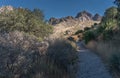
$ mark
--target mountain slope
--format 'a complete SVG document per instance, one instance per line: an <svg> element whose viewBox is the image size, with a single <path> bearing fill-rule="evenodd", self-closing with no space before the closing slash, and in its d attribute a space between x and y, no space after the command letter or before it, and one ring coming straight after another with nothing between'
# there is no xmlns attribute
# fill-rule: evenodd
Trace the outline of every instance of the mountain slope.
<svg viewBox="0 0 120 78"><path fill-rule="evenodd" d="M78 30L84 30L85 27L90 27L96 23L100 23L100 22L102 18L103 17L98 14L95 14L94 16L90 13L86 11L81 11L83 12L79 12L75 17L71 16L64 17L59 19L57 18L53 18L55 17L50 18L49 23L50 24L54 26L54 32L52 36L52 39L54 36L54 38L58 37L57 38L64 35L66 31L70 31L72 33L76 32Z"/></svg>

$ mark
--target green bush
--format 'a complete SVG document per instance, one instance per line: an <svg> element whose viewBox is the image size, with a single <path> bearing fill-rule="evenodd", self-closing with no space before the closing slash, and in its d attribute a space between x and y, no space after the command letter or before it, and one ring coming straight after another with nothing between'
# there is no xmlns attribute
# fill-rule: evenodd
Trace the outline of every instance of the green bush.
<svg viewBox="0 0 120 78"><path fill-rule="evenodd" d="M84 38L86 45L90 40L94 40L95 39L95 35L94 32L90 30L91 31L86 31L84 34Z"/></svg>
<svg viewBox="0 0 120 78"><path fill-rule="evenodd" d="M90 27L86 27L85 26L84 31L87 31L91 29Z"/></svg>
<svg viewBox="0 0 120 78"><path fill-rule="evenodd" d="M113 31L111 30L105 30L103 33L103 39L106 40L111 40L113 36Z"/></svg>
<svg viewBox="0 0 120 78"><path fill-rule="evenodd" d="M98 35L102 33L104 33L102 32L106 29L104 28L106 27L100 26L96 29L97 35Z"/></svg>
<svg viewBox="0 0 120 78"><path fill-rule="evenodd" d="M111 69L116 71L120 72L120 52L116 53L113 53L111 56L109 61Z"/></svg>
<svg viewBox="0 0 120 78"><path fill-rule="evenodd" d="M44 22L42 12L41 14L41 10L36 10L32 11L28 9L18 8L17 8L12 11L5 13L1 13L0 16L0 32L6 32L17 31L15 30L22 32L28 33L29 34L37 36L35 37L40 37L42 39L47 36L51 33L52 33L53 28L54 27L50 26Z"/></svg>
<svg viewBox="0 0 120 78"><path fill-rule="evenodd" d="M83 33L83 30L77 30L79 31L75 32L75 36L76 35L80 33Z"/></svg>

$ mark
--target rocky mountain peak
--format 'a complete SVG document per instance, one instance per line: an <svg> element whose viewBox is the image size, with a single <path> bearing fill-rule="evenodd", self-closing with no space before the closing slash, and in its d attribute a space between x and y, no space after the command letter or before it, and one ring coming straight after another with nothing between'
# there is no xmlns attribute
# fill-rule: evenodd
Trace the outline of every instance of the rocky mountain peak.
<svg viewBox="0 0 120 78"><path fill-rule="evenodd" d="M68 17L64 17L59 19L53 17L49 19L49 24L54 25L58 24L62 22L65 22L69 20L73 20L75 18L71 16L66 16Z"/></svg>
<svg viewBox="0 0 120 78"><path fill-rule="evenodd" d="M49 19L49 24L54 25L59 23L61 21L58 19L53 17Z"/></svg>
<svg viewBox="0 0 120 78"><path fill-rule="evenodd" d="M64 18L68 19L74 19L74 17L72 16L68 16Z"/></svg>
<svg viewBox="0 0 120 78"><path fill-rule="evenodd" d="M86 11L81 11L83 12L79 12L76 16L76 18L82 17L86 17L87 16L91 18L92 18L92 14Z"/></svg>
<svg viewBox="0 0 120 78"><path fill-rule="evenodd" d="M67 25L70 24L68 25L72 24L71 25L75 24L75 22L80 22L93 21L101 21L102 18L103 17L98 14L95 14L94 16L90 13L86 11L83 11L76 14L78 15L74 16L76 17L70 16L59 18L53 18L55 17L50 18L49 23L49 24L54 25L58 24L63 23Z"/></svg>
<svg viewBox="0 0 120 78"><path fill-rule="evenodd" d="M97 13L96 13L93 18L94 21L101 21L102 17L103 16L101 16Z"/></svg>

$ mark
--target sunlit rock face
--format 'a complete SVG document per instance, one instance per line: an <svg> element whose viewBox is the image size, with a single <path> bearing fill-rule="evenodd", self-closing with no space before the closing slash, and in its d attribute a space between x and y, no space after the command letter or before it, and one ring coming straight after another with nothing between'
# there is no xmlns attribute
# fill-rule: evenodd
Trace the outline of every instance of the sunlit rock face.
<svg viewBox="0 0 120 78"><path fill-rule="evenodd" d="M53 17L49 19L49 24L53 25L57 25L58 24L63 23L63 22L68 24L68 22L71 24L77 22L75 23L80 22L93 21L101 21L102 18L103 17L98 14L93 15L90 13L86 11L83 11L76 14L78 15L74 16L76 17L70 16L59 18L55 18Z"/></svg>
<svg viewBox="0 0 120 78"><path fill-rule="evenodd" d="M84 12L79 12L76 16L77 19L78 17L79 21L83 22L92 20L92 16L93 18L92 14L86 11L82 11Z"/></svg>
<svg viewBox="0 0 120 78"><path fill-rule="evenodd" d="M54 32L52 36L51 35L52 38L57 37L63 36L63 33L64 35L66 31L71 31L69 32L73 33L78 30L82 30L86 27L90 27L96 23L100 23L100 22L102 18L103 17L98 14L93 15L90 13L86 11L82 11L82 12L77 13L75 17L71 16L68 16L60 18L53 18L55 17L50 18L49 22L48 20L49 24L50 24L54 26Z"/></svg>

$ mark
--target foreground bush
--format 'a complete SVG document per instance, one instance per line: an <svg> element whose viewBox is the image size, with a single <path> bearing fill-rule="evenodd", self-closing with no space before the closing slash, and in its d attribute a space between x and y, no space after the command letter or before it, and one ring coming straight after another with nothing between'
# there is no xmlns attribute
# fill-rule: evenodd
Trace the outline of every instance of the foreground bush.
<svg viewBox="0 0 120 78"><path fill-rule="evenodd" d="M111 55L110 59L110 63L111 67L110 65L112 71L113 70L114 70L120 73L120 50L116 52Z"/></svg>
<svg viewBox="0 0 120 78"><path fill-rule="evenodd" d="M0 34L0 76L4 78L31 78L32 75L36 73L34 72L32 72L34 65L35 64L37 63L35 62L40 62L41 64L40 60L45 53L46 50L48 46L49 45L45 42L39 42L35 36L31 36L27 34L21 32L15 31L17 32L12 32L8 33Z"/></svg>
<svg viewBox="0 0 120 78"><path fill-rule="evenodd" d="M52 75L51 77L49 76L49 78L72 78L72 77L74 73L75 68L74 70L70 70L69 66L72 65L73 65L77 62L76 49L74 48L73 47L70 43L65 41L66 40L56 40L56 41L52 43L48 49L47 54L47 59L50 64L51 64L52 62L53 66L50 66L48 69L48 71L50 71L49 75Z"/></svg>
<svg viewBox="0 0 120 78"><path fill-rule="evenodd" d="M65 78L70 78L72 71L69 70L69 66L74 64L77 58L76 57L75 49L68 43L65 41L56 41L53 43L48 44L48 42L39 42L36 38L35 36L31 36L27 34L21 32L15 31L17 32L12 32L8 33L0 34L0 78Z"/></svg>

